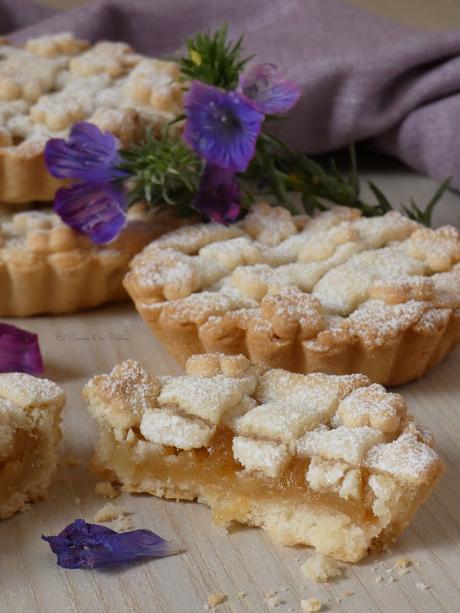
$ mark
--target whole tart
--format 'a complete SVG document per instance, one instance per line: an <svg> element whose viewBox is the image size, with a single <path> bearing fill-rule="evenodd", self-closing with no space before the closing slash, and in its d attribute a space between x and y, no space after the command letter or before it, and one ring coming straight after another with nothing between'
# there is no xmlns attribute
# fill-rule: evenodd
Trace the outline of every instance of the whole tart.
<svg viewBox="0 0 460 613"><path fill-rule="evenodd" d="M258 203L243 221L233 226L206 224L180 229L152 242L133 261L124 283L139 312L162 343L182 364L189 355L216 351L234 354L243 353L255 361L301 373L320 372L339 374L362 372L375 382L396 385L418 378L440 361L460 341L460 232L452 226L431 230L395 212L373 218L362 218L357 210L339 206L310 218L303 215L293 216L284 209Z"/></svg>
<svg viewBox="0 0 460 613"><path fill-rule="evenodd" d="M182 112L182 85L178 80L180 73L177 63L145 57L136 53L126 43L103 41L91 46L87 41L80 40L68 33L29 40L21 49L5 42L0 45L0 203L21 203L52 200L56 189L61 184L46 171L43 154L46 141L54 137L66 137L71 126L78 121L88 121L117 136L123 147L145 138L146 128L157 129Z"/></svg>
<svg viewBox="0 0 460 613"><path fill-rule="evenodd" d="M0 518L5 518L24 508L27 503L45 497L57 463L56 448L61 438L61 413L65 399L63 392L56 384L51 381L20 373L0 374Z"/></svg>
<svg viewBox="0 0 460 613"><path fill-rule="evenodd" d="M127 224L117 239L106 245L96 245L63 223L52 210L28 211L0 216L0 316L26 316L51 313L70 313L107 303L128 299L122 283L132 257L154 238L176 226L182 221L166 212L154 215L140 204L129 209Z"/></svg>
<svg viewBox="0 0 460 613"><path fill-rule="evenodd" d="M122 484L125 491L147 493L166 498L196 500L211 506L215 523L226 526L234 521L264 528L277 540L288 545L311 545L323 554L345 561L357 562L371 551L387 546L406 528L416 510L428 496L443 471L442 461L432 447L432 434L414 424L401 395L386 392L382 386L359 374L340 376L319 373L304 375L252 364L242 355L207 354L191 357L186 364L186 375L176 377L157 377L146 372L138 362L128 360L115 367L111 373L94 377L84 388L83 395L100 431L93 463L102 478Z"/></svg>

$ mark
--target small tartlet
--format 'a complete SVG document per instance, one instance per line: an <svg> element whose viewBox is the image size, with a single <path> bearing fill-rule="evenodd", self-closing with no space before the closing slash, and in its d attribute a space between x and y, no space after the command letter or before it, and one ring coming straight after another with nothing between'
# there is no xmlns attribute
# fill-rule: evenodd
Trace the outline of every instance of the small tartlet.
<svg viewBox="0 0 460 613"><path fill-rule="evenodd" d="M46 170L43 153L47 140L56 137L65 138L73 124L78 121L88 121L115 135L124 147L144 139L147 127L155 131L182 112L183 85L179 81L180 72L177 63L159 60L140 55L125 43L104 41L92 45L67 33L30 39L23 47L16 47L5 41L0 46L0 202L11 204L53 200L56 189L63 183L53 178Z"/></svg>
<svg viewBox="0 0 460 613"><path fill-rule="evenodd" d="M2 373L0 377L0 519L8 517L14 513L24 509L28 503L46 497L51 480L57 464L57 446L61 438L61 414L65 399L63 391L52 381L21 373Z"/></svg>
<svg viewBox="0 0 460 613"><path fill-rule="evenodd" d="M189 355L219 351L231 354L243 353L253 360L301 373L320 372L339 374L362 372L373 381L387 385L397 385L419 378L444 358L460 342L460 232L452 226L429 229L395 212L373 218L363 218L356 209L336 207L311 217L291 214L284 209L258 203L241 223L226 227L210 223L180 229L155 240L134 258L124 283L140 314L164 346L183 364Z"/></svg>
<svg viewBox="0 0 460 613"><path fill-rule="evenodd" d="M95 245L89 239L70 228L50 209L28 211L0 216L0 316L30 316L40 314L55 314L76 312L110 302L124 301L128 298L122 282L130 261L148 242L183 222L167 211L155 216L145 205L138 204L129 210L127 224L117 239L106 245Z"/></svg>
<svg viewBox="0 0 460 613"><path fill-rule="evenodd" d="M433 448L431 432L415 425L401 396L391 393L362 375L333 376L320 373L303 375L250 363L243 355L206 354L188 358L185 375L176 377L157 377L149 373L137 362L128 360L116 366L111 373L95 376L82 391L90 413L96 421L99 432L93 464L100 477L123 485L123 490L134 493L147 493L166 498L197 500L211 507L215 523L226 527L234 521L264 528L273 538L287 545L311 545L322 553L340 560L357 562L370 552L388 546L408 526L415 511L429 495L443 471L443 463Z"/></svg>

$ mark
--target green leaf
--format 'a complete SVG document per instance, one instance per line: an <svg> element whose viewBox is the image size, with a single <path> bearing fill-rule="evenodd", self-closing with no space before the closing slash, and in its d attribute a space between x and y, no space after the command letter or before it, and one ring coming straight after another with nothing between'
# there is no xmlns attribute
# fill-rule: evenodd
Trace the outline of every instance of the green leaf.
<svg viewBox="0 0 460 613"><path fill-rule="evenodd" d="M370 189L376 198L378 202L381 216L382 215L392 210L393 208L389 201L380 189L372 182L368 180L368 185Z"/></svg>
<svg viewBox="0 0 460 613"><path fill-rule="evenodd" d="M187 79L200 81L228 90L234 90L238 83L240 74L246 64L252 57L241 58L243 47L243 35L235 42L228 40L228 25L224 24L213 33L200 33L186 40L188 55L178 59L183 74Z"/></svg>

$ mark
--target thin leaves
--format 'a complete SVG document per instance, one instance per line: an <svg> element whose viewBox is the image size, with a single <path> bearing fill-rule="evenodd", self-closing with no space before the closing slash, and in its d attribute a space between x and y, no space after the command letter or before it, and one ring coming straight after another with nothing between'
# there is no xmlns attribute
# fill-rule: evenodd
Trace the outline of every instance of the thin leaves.
<svg viewBox="0 0 460 613"><path fill-rule="evenodd" d="M409 206L403 205L401 207L404 213L410 218L429 227L431 225L433 212L436 206L450 185L451 177L448 177L440 184L432 197L425 207L423 208L418 207L416 203L411 198Z"/></svg>
<svg viewBox="0 0 460 613"><path fill-rule="evenodd" d="M214 34L206 33L199 33L195 36L186 40L186 44L188 52L188 57L182 57L178 60L182 73L187 79L199 81L228 90L236 89L240 73L252 56L241 59L241 55L243 48L243 35L235 42L227 40L228 25L224 23Z"/></svg>
<svg viewBox="0 0 460 613"><path fill-rule="evenodd" d="M147 134L145 143L120 152L124 161L122 168L128 171L131 175L129 190L131 204L143 199L155 207L167 205L174 206L178 205L185 206L191 202L197 192L202 169L201 162L179 137L172 136L167 129L162 137L158 139L151 134Z"/></svg>

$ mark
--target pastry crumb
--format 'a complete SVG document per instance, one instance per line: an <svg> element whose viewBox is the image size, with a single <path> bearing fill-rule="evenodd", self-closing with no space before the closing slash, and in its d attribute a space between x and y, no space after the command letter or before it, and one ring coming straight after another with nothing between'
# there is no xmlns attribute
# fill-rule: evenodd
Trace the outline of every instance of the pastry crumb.
<svg viewBox="0 0 460 613"><path fill-rule="evenodd" d="M429 589L429 586L422 582L417 582L416 584L416 588L420 590L425 590Z"/></svg>
<svg viewBox="0 0 460 613"><path fill-rule="evenodd" d="M347 598L354 595L354 592L350 591L345 591L341 593L341 597L343 598Z"/></svg>
<svg viewBox="0 0 460 613"><path fill-rule="evenodd" d="M275 592L274 591L270 591L265 595L264 599L264 603L270 608L275 608L280 605L284 604L282 600L279 595Z"/></svg>
<svg viewBox="0 0 460 613"><path fill-rule="evenodd" d="M411 567L411 561L407 559L403 558L399 558L394 564L394 568L399 569L408 568L410 565Z"/></svg>
<svg viewBox="0 0 460 613"><path fill-rule="evenodd" d="M241 591L237 593L237 597L241 599L245 598L247 595L247 593L242 591Z"/></svg>
<svg viewBox="0 0 460 613"><path fill-rule="evenodd" d="M119 496L119 491L108 481L104 481L102 482L98 482L95 484L94 491L95 494L101 496L108 498L113 499Z"/></svg>
<svg viewBox="0 0 460 613"><path fill-rule="evenodd" d="M410 568L400 568L398 572L399 575L402 576L406 575L410 573Z"/></svg>
<svg viewBox="0 0 460 613"><path fill-rule="evenodd" d="M208 595L208 597L207 608L210 609L214 608L227 600L227 595L221 592L215 592Z"/></svg>
<svg viewBox="0 0 460 613"><path fill-rule="evenodd" d="M342 571L338 566L337 562L320 554L317 554L308 559L301 567L303 574L309 579L316 582L327 582L333 578L339 577L342 575Z"/></svg>
<svg viewBox="0 0 460 613"><path fill-rule="evenodd" d="M322 602L319 600L315 598L310 598L312 599L302 599L300 605L301 603L301 610L306 613L315 613L322 610Z"/></svg>
<svg viewBox="0 0 460 613"><path fill-rule="evenodd" d="M129 511L127 511L121 507L117 506L110 502L99 509L94 516L94 520L97 522L109 522L115 520L121 516L127 515Z"/></svg>
<svg viewBox="0 0 460 613"><path fill-rule="evenodd" d="M383 581L383 577L379 575L375 577L375 583L381 583Z"/></svg>
<svg viewBox="0 0 460 613"><path fill-rule="evenodd" d="M113 528L118 532L125 532L133 529L134 525L131 517L125 515L121 515L113 521Z"/></svg>

